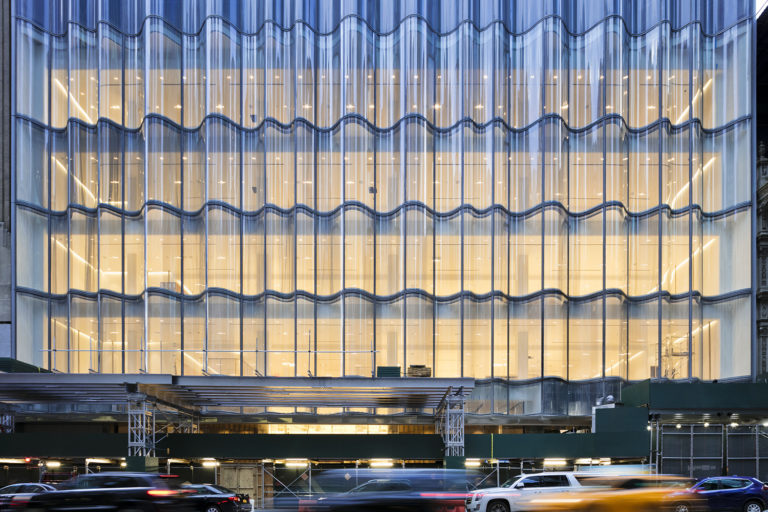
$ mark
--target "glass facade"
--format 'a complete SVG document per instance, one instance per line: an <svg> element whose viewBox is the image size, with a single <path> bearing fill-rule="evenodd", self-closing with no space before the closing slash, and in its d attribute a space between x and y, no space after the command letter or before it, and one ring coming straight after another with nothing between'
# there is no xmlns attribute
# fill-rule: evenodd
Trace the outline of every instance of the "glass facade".
<svg viewBox="0 0 768 512"><path fill-rule="evenodd" d="M371 376L379 366L429 366L433 377L596 379L725 378L751 374L753 163L753 5L752 1L544 2L423 2L281 2L101 2L18 2L15 8L15 273L16 355L21 360L63 372L206 374L285 376Z"/></svg>

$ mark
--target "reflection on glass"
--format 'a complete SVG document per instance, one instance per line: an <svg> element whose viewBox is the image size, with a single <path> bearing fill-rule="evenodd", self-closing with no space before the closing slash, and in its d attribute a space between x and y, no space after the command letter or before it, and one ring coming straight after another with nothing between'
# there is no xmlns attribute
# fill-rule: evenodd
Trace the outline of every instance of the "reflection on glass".
<svg viewBox="0 0 768 512"><path fill-rule="evenodd" d="M23 18L15 21L16 62L30 62L15 72L15 257L18 320L39 313L45 326L17 337L21 357L55 370L285 376L375 376L378 366L395 366L402 375L429 371L432 376L525 379L551 376L571 379L720 378L749 374L749 359L734 332L749 320L751 208L751 48L752 22L727 12L722 20L684 23L598 16L603 7L564 20L538 7L502 22L479 12L472 23L399 15L369 22L333 9L308 23L283 23L292 16L251 27L260 17L173 15L146 5L147 21L138 29L128 19L96 21L96 13L73 11L71 21L53 31L40 30L40 16L22 4ZM494 410L516 411L523 406L512 396L495 397Z"/></svg>

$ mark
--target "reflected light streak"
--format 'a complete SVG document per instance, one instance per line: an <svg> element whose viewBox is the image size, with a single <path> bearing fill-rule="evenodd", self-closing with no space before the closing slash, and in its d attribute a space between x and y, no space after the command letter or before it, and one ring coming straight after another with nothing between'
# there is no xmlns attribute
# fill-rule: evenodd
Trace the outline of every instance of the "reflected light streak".
<svg viewBox="0 0 768 512"><path fill-rule="evenodd" d="M78 178L73 174L72 178L78 187L79 187L91 198L93 202L98 202L95 196L85 184ZM69 176L69 173L67 169L56 157L52 155L51 158L55 163L57 168L66 175Z"/></svg>
<svg viewBox="0 0 768 512"><path fill-rule="evenodd" d="M57 87L65 97L69 97L70 101L74 103L74 104L86 119L89 124L94 124L94 122L72 94L72 93L67 91L67 90L57 78L55 78L54 81L56 83Z"/></svg>
<svg viewBox="0 0 768 512"><path fill-rule="evenodd" d="M686 258L672 270L667 270L662 277L662 286L666 281L669 276L670 282L674 277L674 276L680 269L688 264L690 260L690 257ZM713 238L702 247L695 250L692 257L696 257L700 253L707 250L714 242L718 240L717 238ZM655 292L658 288L654 288L651 292Z"/></svg>
<svg viewBox="0 0 768 512"><path fill-rule="evenodd" d="M679 124L687 117L690 110L690 105L694 104L698 99L701 96L702 92L705 92L711 84L712 78L708 79L703 88L697 91L693 98L691 102L683 111L680 116L675 123L676 125Z"/></svg>
<svg viewBox="0 0 768 512"><path fill-rule="evenodd" d="M712 157L703 167L698 169L696 173L692 176L691 182L702 176L710 166L714 163L715 157ZM677 201L688 188L689 188L690 182L686 182L677 194L673 198L669 204L671 208L675 209L675 205Z"/></svg>

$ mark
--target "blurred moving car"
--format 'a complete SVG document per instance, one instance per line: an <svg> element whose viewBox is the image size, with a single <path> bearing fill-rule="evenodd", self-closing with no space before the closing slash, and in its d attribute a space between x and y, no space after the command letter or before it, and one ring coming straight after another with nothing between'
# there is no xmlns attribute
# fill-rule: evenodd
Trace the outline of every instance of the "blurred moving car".
<svg viewBox="0 0 768 512"><path fill-rule="evenodd" d="M630 511L645 512L649 511L668 512L709 512L709 507L705 499L688 488L695 482L689 478L660 475L639 475L635 476L599 476L581 480L582 489L573 491L560 493L545 493L524 498L517 505L517 509L526 512L626 512Z"/></svg>
<svg viewBox="0 0 768 512"><path fill-rule="evenodd" d="M467 512L509 512L516 509L516 504L522 496L547 492L563 492L576 489L581 487L580 479L584 476L589 476L571 472L543 472L535 474L521 474L506 481L499 487L495 487L474 491L467 496L465 504Z"/></svg>
<svg viewBox="0 0 768 512"><path fill-rule="evenodd" d="M191 484L182 486L188 498L192 503L196 510L206 512L249 512L252 510L249 496L243 494L239 494L229 489L213 484Z"/></svg>
<svg viewBox="0 0 768 512"><path fill-rule="evenodd" d="M299 512L348 512L364 510L368 512L382 512L416 510L427 512L464 512L464 502L472 481L478 476L473 472L457 470L429 469L425 470L398 469L394 470L358 472L354 477L356 482L363 482L346 492L332 493L310 498L306 497L300 500L298 508ZM351 482L353 469L345 474Z"/></svg>
<svg viewBox="0 0 768 512"><path fill-rule="evenodd" d="M37 494L52 491L56 489L51 485L39 483L17 483L0 488L0 511L7 510L17 510L26 506L31 497Z"/></svg>
<svg viewBox="0 0 768 512"><path fill-rule="evenodd" d="M712 511L761 512L768 507L768 485L754 478L748 477L717 477L705 478L692 487L693 491L706 498Z"/></svg>
<svg viewBox="0 0 768 512"><path fill-rule="evenodd" d="M80 475L60 484L57 490L33 496L26 507L31 511L80 510L121 511L192 511L191 504L177 482L173 477L146 473L106 472Z"/></svg>

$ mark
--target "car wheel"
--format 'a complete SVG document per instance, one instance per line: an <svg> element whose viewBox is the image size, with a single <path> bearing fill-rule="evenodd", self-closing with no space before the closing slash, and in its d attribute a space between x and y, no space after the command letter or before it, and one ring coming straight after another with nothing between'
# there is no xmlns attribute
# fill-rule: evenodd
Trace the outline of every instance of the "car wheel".
<svg viewBox="0 0 768 512"><path fill-rule="evenodd" d="M673 512L691 512L691 510L689 504L685 502L680 502L673 505Z"/></svg>
<svg viewBox="0 0 768 512"><path fill-rule="evenodd" d="M509 507L507 503L503 500L494 500L489 503L486 509L486 512L509 512Z"/></svg>
<svg viewBox="0 0 768 512"><path fill-rule="evenodd" d="M219 508L217 506L213 505L206 507L205 512L220 512Z"/></svg>
<svg viewBox="0 0 768 512"><path fill-rule="evenodd" d="M763 507L762 506L758 501L752 500L753 501L748 501L744 506L744 512L762 512Z"/></svg>

